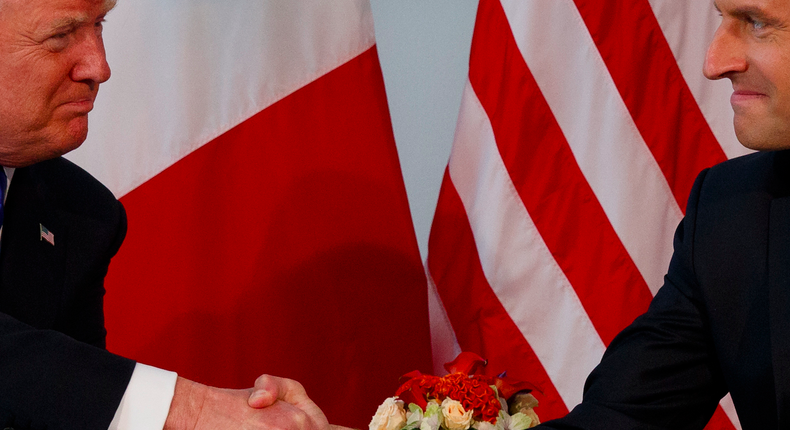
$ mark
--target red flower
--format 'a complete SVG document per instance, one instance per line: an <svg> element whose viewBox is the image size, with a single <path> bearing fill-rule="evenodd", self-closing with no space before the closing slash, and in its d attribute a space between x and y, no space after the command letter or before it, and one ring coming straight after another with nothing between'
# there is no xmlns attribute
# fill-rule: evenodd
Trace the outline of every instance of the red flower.
<svg viewBox="0 0 790 430"><path fill-rule="evenodd" d="M465 410L472 410L474 419L481 421L487 421L494 424L499 414L501 407L497 394L490 386L495 386L503 399L507 399L518 392L535 390L540 391L538 387L530 383L509 378L503 375L496 377L481 375L474 375L479 369L487 364L485 360L473 353L461 353L454 361L444 366L451 373L443 377L424 375L416 371L403 376L409 379L397 390L396 395L407 404L414 403L425 409L429 400L434 399L441 402L448 397L461 403Z"/></svg>
<svg viewBox="0 0 790 430"><path fill-rule="evenodd" d="M466 375L470 375L475 374L480 367L487 364L486 360L476 354L468 352L461 352L453 361L445 364L444 366L449 374L458 373L462 373Z"/></svg>
<svg viewBox="0 0 790 430"><path fill-rule="evenodd" d="M407 404L414 403L421 407L424 410L427 406L427 400L429 397L433 397L434 387L440 378L430 375L422 375L420 374L411 378L396 391L396 395Z"/></svg>

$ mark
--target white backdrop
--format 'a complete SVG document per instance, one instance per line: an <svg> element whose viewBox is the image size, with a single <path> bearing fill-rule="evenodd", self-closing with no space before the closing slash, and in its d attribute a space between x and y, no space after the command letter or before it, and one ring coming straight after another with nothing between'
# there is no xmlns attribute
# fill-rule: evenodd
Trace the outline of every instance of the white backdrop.
<svg viewBox="0 0 790 430"><path fill-rule="evenodd" d="M443 174L450 152L462 94L467 77L469 53L478 0L371 0L378 49L387 92L394 132L422 259L426 257L429 232Z"/></svg>

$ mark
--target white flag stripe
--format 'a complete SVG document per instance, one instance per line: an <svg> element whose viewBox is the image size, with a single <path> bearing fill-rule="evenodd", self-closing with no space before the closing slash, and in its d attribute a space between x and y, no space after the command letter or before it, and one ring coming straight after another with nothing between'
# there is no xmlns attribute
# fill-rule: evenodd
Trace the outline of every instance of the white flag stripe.
<svg viewBox="0 0 790 430"><path fill-rule="evenodd" d="M725 413L728 417L733 425L737 430L743 430L739 420L730 394L729 393L720 401L720 405Z"/></svg>
<svg viewBox="0 0 790 430"><path fill-rule="evenodd" d="M708 81L702 73L702 69L708 46L720 21L712 1L693 1L679 2L675 0L649 0L651 6L666 39L672 51L683 76L712 131L727 157L731 158L751 152L737 141L733 126L733 114L729 100L732 90L731 82L726 79L715 82Z"/></svg>
<svg viewBox="0 0 790 430"><path fill-rule="evenodd" d="M243 0L231 2L202 2L198 8L186 0L168 2L165 6L157 0L139 0L134 2L122 1L108 16L105 32L107 54L114 75L111 80L102 85L91 120L90 135L81 149L68 156L92 173L118 196L123 195L198 148L291 93L370 48L375 42L370 4L365 0L324 3L310 1L266 2Z"/></svg>
<svg viewBox="0 0 790 430"><path fill-rule="evenodd" d="M468 83L463 95L452 155L449 164L450 177L462 201L470 223L485 277L506 310L536 354L566 405L570 408L582 401L583 380L600 360L605 347L570 283L554 259L526 210L501 158L488 117L471 87Z"/></svg>
<svg viewBox="0 0 790 430"><path fill-rule="evenodd" d="M525 2L517 0L507 0L502 3L520 50L563 132L582 171L618 236L653 293L662 285L665 272L672 254L672 238L675 226L682 220L682 213L660 168L635 125L581 16L571 0L544 2Z"/></svg>

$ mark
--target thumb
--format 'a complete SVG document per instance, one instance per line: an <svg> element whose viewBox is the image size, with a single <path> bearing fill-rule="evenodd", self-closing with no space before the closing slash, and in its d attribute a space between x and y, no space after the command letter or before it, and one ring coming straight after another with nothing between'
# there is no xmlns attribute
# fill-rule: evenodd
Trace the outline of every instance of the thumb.
<svg viewBox="0 0 790 430"><path fill-rule="evenodd" d="M269 406L280 400L293 405L299 407L305 402L312 403L306 394L303 387L298 382L285 378L276 377L271 375L263 374L256 380L248 402L249 406L257 409Z"/></svg>
<svg viewBox="0 0 790 430"><path fill-rule="evenodd" d="M256 408L266 407L280 400L295 406L303 411L309 417L311 422L318 428L324 429L328 428L328 423L326 418L321 410L307 395L302 385L296 381L290 379L277 377L269 375L262 375L256 381L250 401L248 402L251 407ZM256 397L253 402L252 396ZM262 394L255 396L259 392Z"/></svg>
<svg viewBox="0 0 790 430"><path fill-rule="evenodd" d="M258 409L264 408L273 405L278 399L278 392L277 387L272 388L267 386L259 387L256 385L251 391L248 400L248 405L253 408Z"/></svg>

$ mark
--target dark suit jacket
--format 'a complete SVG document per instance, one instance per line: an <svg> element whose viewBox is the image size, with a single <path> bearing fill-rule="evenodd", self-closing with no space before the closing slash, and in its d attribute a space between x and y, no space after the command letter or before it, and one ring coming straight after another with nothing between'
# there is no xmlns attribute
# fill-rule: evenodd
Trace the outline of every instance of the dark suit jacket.
<svg viewBox="0 0 790 430"><path fill-rule="evenodd" d="M720 164L699 174L690 196L686 216L676 232L673 255L665 282L647 311L613 341L598 367L592 372L585 385L584 401L562 420L546 423L546 427L598 429L702 429L712 414L719 399L729 391L744 429L790 429L790 151L749 155Z"/></svg>
<svg viewBox="0 0 790 430"><path fill-rule="evenodd" d="M103 281L111 257L117 252L126 232L125 213L122 206L105 187L83 170L64 159L58 158L15 170L5 207L5 217L0 245L0 427L43 429L106 430L124 393L135 363L104 351L106 333L103 318ZM40 224L54 234L54 246L41 238Z"/></svg>

